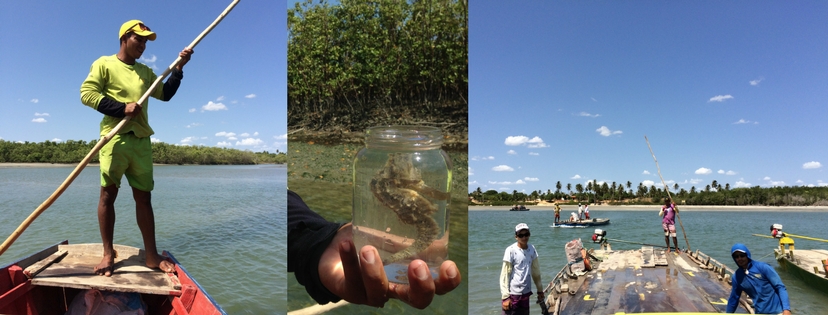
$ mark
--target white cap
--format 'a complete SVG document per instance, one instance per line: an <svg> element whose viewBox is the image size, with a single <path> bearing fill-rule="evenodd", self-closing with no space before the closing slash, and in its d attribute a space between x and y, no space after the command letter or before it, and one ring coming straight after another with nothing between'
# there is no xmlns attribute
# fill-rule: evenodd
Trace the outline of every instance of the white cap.
<svg viewBox="0 0 828 315"><path fill-rule="evenodd" d="M519 231L524 229L529 230L529 228L527 224L525 223L519 223L515 228L515 232L519 232Z"/></svg>

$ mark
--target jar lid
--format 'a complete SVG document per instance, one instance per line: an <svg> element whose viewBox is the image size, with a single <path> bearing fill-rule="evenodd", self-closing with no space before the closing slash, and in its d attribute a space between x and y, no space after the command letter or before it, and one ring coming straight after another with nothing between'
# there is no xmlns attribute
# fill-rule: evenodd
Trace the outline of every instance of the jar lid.
<svg viewBox="0 0 828 315"><path fill-rule="evenodd" d="M394 126L379 126L369 128L366 132L366 147L387 149L404 150L424 150L439 149L443 143L443 138L441 130L436 127L408 125L398 125Z"/></svg>

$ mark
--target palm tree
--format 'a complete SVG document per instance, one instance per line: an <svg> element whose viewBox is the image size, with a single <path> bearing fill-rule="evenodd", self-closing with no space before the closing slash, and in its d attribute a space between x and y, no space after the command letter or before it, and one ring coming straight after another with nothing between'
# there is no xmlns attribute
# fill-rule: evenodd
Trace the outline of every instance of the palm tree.
<svg viewBox="0 0 828 315"><path fill-rule="evenodd" d="M678 192L679 190L679 184L677 183L675 183L673 187L674 189L674 191Z"/></svg>
<svg viewBox="0 0 828 315"><path fill-rule="evenodd" d="M718 184L717 180L713 180L712 183L712 185L711 185L714 190L715 188L718 192Z"/></svg>
<svg viewBox="0 0 828 315"><path fill-rule="evenodd" d="M556 186L557 191L555 192L559 193L562 187L562 185L560 181L557 181Z"/></svg>
<svg viewBox="0 0 828 315"><path fill-rule="evenodd" d="M571 183L567 183L566 187L570 196L571 196L572 192L571 193L572 189L572 185Z"/></svg>
<svg viewBox="0 0 828 315"><path fill-rule="evenodd" d="M576 191L580 194L578 195L582 195L582 194L584 190L584 186L582 184L578 183L575 187ZM580 200L583 198L580 196L577 198Z"/></svg>

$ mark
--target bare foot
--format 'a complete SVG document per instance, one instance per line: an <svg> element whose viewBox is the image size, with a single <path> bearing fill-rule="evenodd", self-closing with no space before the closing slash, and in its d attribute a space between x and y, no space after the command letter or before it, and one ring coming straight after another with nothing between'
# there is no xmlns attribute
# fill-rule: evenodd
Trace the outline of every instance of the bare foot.
<svg viewBox="0 0 828 315"><path fill-rule="evenodd" d="M94 272L99 275L104 275L102 276L110 277L114 271L114 256L108 255L104 255L104 256L99 264L93 268Z"/></svg>
<svg viewBox="0 0 828 315"><path fill-rule="evenodd" d="M150 268L159 269L167 273L171 273L175 272L175 268L173 263L165 259L165 257L157 254L158 253L154 253L146 252L146 266Z"/></svg>
<svg viewBox="0 0 828 315"><path fill-rule="evenodd" d="M671 252L671 249L668 247L666 252L669 253Z"/></svg>

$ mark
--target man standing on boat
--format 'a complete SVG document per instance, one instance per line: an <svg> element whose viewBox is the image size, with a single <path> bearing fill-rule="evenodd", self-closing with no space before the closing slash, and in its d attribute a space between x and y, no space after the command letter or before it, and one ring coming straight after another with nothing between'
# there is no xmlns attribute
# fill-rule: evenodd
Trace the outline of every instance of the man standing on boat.
<svg viewBox="0 0 828 315"><path fill-rule="evenodd" d="M554 206L554 221L556 224L559 223L560 217L560 213L561 209L560 205L556 202Z"/></svg>
<svg viewBox="0 0 828 315"><path fill-rule="evenodd" d="M516 242L508 247L505 251L500 279L500 285L502 304L502 315L528 315L530 312L530 297L532 294L532 282L534 282L540 299L544 296L542 289L540 266L539 267L538 256L534 246L528 243L530 233L528 225L524 223L519 223L515 229L515 236Z"/></svg>
<svg viewBox="0 0 828 315"><path fill-rule="evenodd" d="M760 261L753 261L749 250L745 245L737 243L731 248L731 255L738 266L737 270L732 274L732 289L728 301L726 313L734 313L738 306L739 299L743 291L753 300L753 305L757 314L776 314L791 315L791 309L787 291L779 276L772 266Z"/></svg>
<svg viewBox="0 0 828 315"><path fill-rule="evenodd" d="M659 214L662 218L662 224L663 230L665 234L665 240L668 254L671 251L670 246L670 242L669 238L672 237L675 248L677 253L679 251L678 246L676 230L675 225L675 216L678 211L675 204L668 199L666 201Z"/></svg>
<svg viewBox="0 0 828 315"><path fill-rule="evenodd" d="M100 136L108 134L126 116L132 117L99 152L101 179L100 195L97 213L104 251L102 261L93 269L98 275L110 276L114 270L114 261L116 254L113 248L113 239L115 219L114 203L118 193L122 177L126 174L136 205L136 219L144 241L147 267L159 268L165 272L174 272L174 265L158 254L156 246L154 216L151 203L151 192L154 187L152 153L150 136L154 133L148 122L148 100L141 104L135 103L140 99L157 77L149 67L138 62L146 47L146 42L155 40L157 35L140 20L131 20L121 25L119 33L120 48L117 54L101 57L94 62L80 89L82 103L104 114L100 127ZM169 101L176 92L183 77L183 68L194 52L190 49L180 51L181 60L163 85L159 85L150 96L163 101Z"/></svg>
<svg viewBox="0 0 828 315"><path fill-rule="evenodd" d="M589 204L587 203L584 208L584 211L585 219L588 220L590 219L589 210Z"/></svg>

